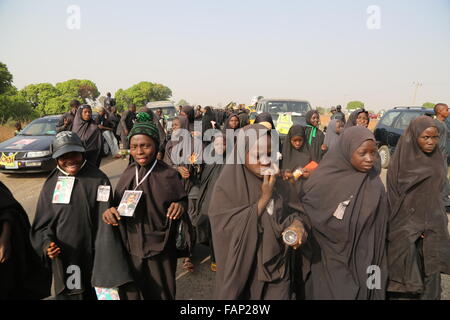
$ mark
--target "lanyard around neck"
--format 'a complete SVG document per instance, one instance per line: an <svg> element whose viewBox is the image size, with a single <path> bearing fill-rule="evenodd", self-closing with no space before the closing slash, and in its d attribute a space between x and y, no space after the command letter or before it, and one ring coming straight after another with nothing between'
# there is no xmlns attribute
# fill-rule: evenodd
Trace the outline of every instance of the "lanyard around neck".
<svg viewBox="0 0 450 320"><path fill-rule="evenodd" d="M143 183L145 180L150 174L154 168L157 162L157 160L155 160L154 164L152 166L149 171L140 182L138 176L138 170L136 166L136 187L133 189L135 190L137 189L139 185Z"/></svg>

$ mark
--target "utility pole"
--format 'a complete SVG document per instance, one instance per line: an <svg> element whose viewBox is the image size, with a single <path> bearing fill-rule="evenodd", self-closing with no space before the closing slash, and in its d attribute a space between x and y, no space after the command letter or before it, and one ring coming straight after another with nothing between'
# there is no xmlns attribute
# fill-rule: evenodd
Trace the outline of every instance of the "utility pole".
<svg viewBox="0 0 450 320"><path fill-rule="evenodd" d="M422 86L424 84L417 82L413 82L414 87L415 86L413 99L412 106L415 106L416 102L417 92L418 92L418 88Z"/></svg>

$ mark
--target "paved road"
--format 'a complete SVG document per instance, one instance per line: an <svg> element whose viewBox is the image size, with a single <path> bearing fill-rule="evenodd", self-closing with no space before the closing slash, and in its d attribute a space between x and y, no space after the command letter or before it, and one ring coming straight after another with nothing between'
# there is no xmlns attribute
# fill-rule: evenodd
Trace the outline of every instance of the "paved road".
<svg viewBox="0 0 450 320"><path fill-rule="evenodd" d="M190 273L181 269L181 259L178 264L177 279L177 299L187 300L191 299L196 300L206 300L211 299L214 287L214 272L210 271L209 249L204 246L199 246L195 249L193 260L195 267L195 271ZM24 207L28 214L31 222L34 219L35 209L39 193L46 178L46 174L7 175L0 173L0 180L6 184L14 194L16 198ZM102 164L101 168L109 177L114 188L121 174L128 164L127 160L119 160L105 159ZM442 298L450 301L450 276L443 275L443 291ZM384 183L386 178L386 172L384 169L381 176Z"/></svg>

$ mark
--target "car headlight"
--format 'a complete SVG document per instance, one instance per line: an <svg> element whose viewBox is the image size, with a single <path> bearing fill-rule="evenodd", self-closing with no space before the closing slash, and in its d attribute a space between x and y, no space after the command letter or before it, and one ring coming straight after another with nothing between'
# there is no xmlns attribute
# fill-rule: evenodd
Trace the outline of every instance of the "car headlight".
<svg viewBox="0 0 450 320"><path fill-rule="evenodd" d="M47 156L51 154L49 150L45 150L47 151L36 151L28 152L26 157L29 158L36 158L43 157Z"/></svg>

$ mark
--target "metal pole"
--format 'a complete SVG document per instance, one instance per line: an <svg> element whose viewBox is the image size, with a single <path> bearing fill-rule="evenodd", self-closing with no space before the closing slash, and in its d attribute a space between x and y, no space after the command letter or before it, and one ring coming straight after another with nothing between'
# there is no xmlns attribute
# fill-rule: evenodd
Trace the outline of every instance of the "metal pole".
<svg viewBox="0 0 450 320"><path fill-rule="evenodd" d="M413 85L415 85L414 95L413 99L412 106L415 106L416 102L416 99L419 86L422 86L422 83L417 82L413 82Z"/></svg>

